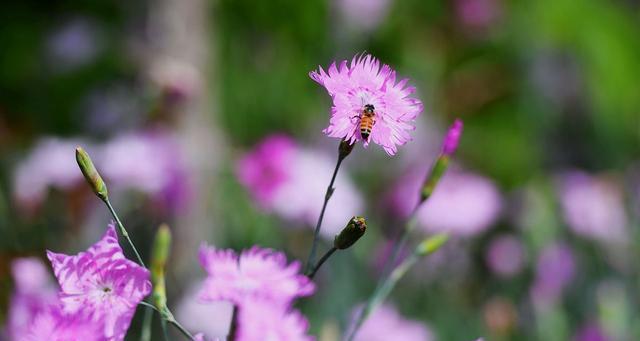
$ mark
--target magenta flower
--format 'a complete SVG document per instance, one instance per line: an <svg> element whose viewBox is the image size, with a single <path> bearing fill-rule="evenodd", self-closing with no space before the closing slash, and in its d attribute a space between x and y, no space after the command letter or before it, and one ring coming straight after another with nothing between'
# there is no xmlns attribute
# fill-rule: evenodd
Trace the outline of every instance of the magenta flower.
<svg viewBox="0 0 640 341"><path fill-rule="evenodd" d="M178 321L180 321L185 328L203 333L208 338L216 338L225 339L229 332L229 328L232 318L233 304L227 301L205 302L199 300L199 296L201 289L203 283L197 283L189 288L176 307L175 311L175 315Z"/></svg>
<svg viewBox="0 0 640 341"><path fill-rule="evenodd" d="M586 324L585 324L579 329L574 338L575 341L606 341L610 340L610 339L602 328L597 324L599 323L591 322Z"/></svg>
<svg viewBox="0 0 640 341"><path fill-rule="evenodd" d="M44 138L37 143L25 160L20 163L15 170L13 180L14 194L18 202L23 205L30 206L37 206L46 197L47 191L50 187L62 190L68 190L82 181L82 175L78 170L74 155L75 146L87 144L79 140L65 140L54 138Z"/></svg>
<svg viewBox="0 0 640 341"><path fill-rule="evenodd" d="M524 247L523 246L519 239L511 235L503 235L492 240L488 247L486 254L486 261L490 269L499 276L507 278L514 276L522 269L525 263Z"/></svg>
<svg viewBox="0 0 640 341"><path fill-rule="evenodd" d="M383 305L374 311L370 317L366 320L355 336L354 340L359 341L375 341L398 340L425 341L431 341L436 339L426 325L417 321L407 320L398 313L392 305Z"/></svg>
<svg viewBox="0 0 640 341"><path fill-rule="evenodd" d="M248 250L242 252L239 257L233 250L220 250L204 245L200 249L199 257L201 264L208 274L201 292L200 297L205 301L227 300L242 305L247 299L257 299L266 300L277 305L288 306L295 298L310 295L314 292L314 284L305 276L299 273L300 263L296 261L288 264L284 253L255 246Z"/></svg>
<svg viewBox="0 0 640 341"><path fill-rule="evenodd" d="M460 119L456 119L449 129L444 139L442 149L442 154L450 156L454 154L457 149L462 132L463 128L463 123Z"/></svg>
<svg viewBox="0 0 640 341"><path fill-rule="evenodd" d="M307 335L309 325L306 319L297 311L287 311L274 306L266 302L254 302L243 306L239 309L237 339L241 341L266 340L281 341L311 341L316 339Z"/></svg>
<svg viewBox="0 0 640 341"><path fill-rule="evenodd" d="M335 166L333 158L323 153L298 146L293 139L285 135L271 135L261 142L237 162L236 171L239 182L249 190L252 197L263 210L274 213L291 222L288 226L314 226L322 207L322 199L325 195L326 185ZM321 234L327 238L332 238L340 231L355 212L359 212L363 206L363 199L344 171L337 175L335 187L337 188L328 205Z"/></svg>
<svg viewBox="0 0 640 341"><path fill-rule="evenodd" d="M33 322L25 333L14 339L20 341L40 341L44 340L51 341L109 341L114 340L104 336L101 324L90 319L85 315L81 313L69 315L64 313L56 306L51 306L50 308L36 316Z"/></svg>
<svg viewBox="0 0 640 341"><path fill-rule="evenodd" d="M494 183L488 179L474 173L449 171L442 177L433 194L419 209L417 213L419 226L427 232L446 232L453 235L466 237L476 235L486 230L496 221L502 211L502 200L501 195ZM420 169L416 168L409 171L394 187L388 198L388 202L393 212L401 217L407 217L417 204L419 199L417 194L426 173L426 168Z"/></svg>
<svg viewBox="0 0 640 341"><path fill-rule="evenodd" d="M104 325L104 337L115 340L123 340L137 306L143 298L149 294L151 290L148 270L125 258L118 242L116 231L112 222L103 238L86 251L73 256L46 251L61 288L60 298L66 314L82 313L87 315L95 322L101 321Z"/></svg>
<svg viewBox="0 0 640 341"><path fill-rule="evenodd" d="M105 144L102 151L102 157L96 164L108 183L119 187L130 188L145 193L163 208L172 209L179 211L187 208L192 192L186 161L176 138L170 132L160 129L143 132L123 134Z"/></svg>
<svg viewBox="0 0 640 341"><path fill-rule="evenodd" d="M628 240L627 217L625 212L624 193L620 185L611 179L604 177L595 177L579 171L575 171L562 176L559 194L565 221L574 233L593 240L611 243L623 243Z"/></svg>
<svg viewBox="0 0 640 341"><path fill-rule="evenodd" d="M534 302L538 304L545 305L555 302L561 297L564 291L574 278L576 271L576 265L572 250L568 245L561 243L554 243L544 248L539 256L536 269L536 278L531 289L531 295Z"/></svg>
<svg viewBox="0 0 640 341"><path fill-rule="evenodd" d="M36 258L21 258L13 261L11 265L15 289L11 296L7 320L7 332L11 340L14 340L25 334L33 323L36 316L48 309L49 306L57 302L56 292L54 288L52 279L42 261Z"/></svg>
<svg viewBox="0 0 640 341"><path fill-rule="evenodd" d="M396 83L396 73L386 64L380 67L380 62L370 55L360 55L353 58L349 67L346 60L341 62L338 68L335 62L330 66L327 73L321 66L317 71L313 71L309 74L311 78L326 88L333 101L332 113L329 126L323 132L329 136L344 139L352 143L363 139L365 147L371 141L383 147L389 155L394 155L397 150L397 145L403 145L412 139L408 132L416 128L411 122L422 112L423 106L420 100L409 97L416 89L412 86L406 86L409 79L403 79ZM361 133L360 123L366 109L373 113L373 126L369 135Z"/></svg>

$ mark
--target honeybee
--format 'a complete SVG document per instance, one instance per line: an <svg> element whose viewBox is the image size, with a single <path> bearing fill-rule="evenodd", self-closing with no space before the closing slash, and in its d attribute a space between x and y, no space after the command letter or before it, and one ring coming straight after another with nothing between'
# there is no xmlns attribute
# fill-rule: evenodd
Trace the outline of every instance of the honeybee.
<svg viewBox="0 0 640 341"><path fill-rule="evenodd" d="M369 137L374 126L376 122L376 115L374 106L370 104L366 104L363 110L357 118L359 118L359 123L360 133L363 140L368 142Z"/></svg>

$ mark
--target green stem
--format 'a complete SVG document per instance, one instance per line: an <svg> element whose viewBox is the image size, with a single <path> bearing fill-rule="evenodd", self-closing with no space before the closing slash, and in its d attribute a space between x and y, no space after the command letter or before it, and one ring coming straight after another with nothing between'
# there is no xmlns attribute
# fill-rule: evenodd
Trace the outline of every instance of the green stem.
<svg viewBox="0 0 640 341"><path fill-rule="evenodd" d="M315 228L312 246L308 257L306 263L305 268L305 272L309 272L311 268L315 261L315 256L318 242L319 238L319 234L321 227L325 211L328 203L335 189L333 186L338 172L341 164L344 159L341 155L339 155L332 177L326 191L324 200L322 208Z"/></svg>
<svg viewBox="0 0 640 341"><path fill-rule="evenodd" d="M142 330L141 334L140 341L150 341L151 339L151 329L153 313L153 310L149 308L146 308L144 313L144 317Z"/></svg>
<svg viewBox="0 0 640 341"><path fill-rule="evenodd" d="M399 266L395 268L382 284L375 292L362 311L358 315L358 317L350 334L347 338L347 341L352 341L359 329L368 317L388 296L397 283L417 261L421 257L415 253L402 262Z"/></svg>
<svg viewBox="0 0 640 341"><path fill-rule="evenodd" d="M161 321L161 325L163 333L164 340L166 341L170 341L168 334L167 325L167 324L166 320L162 319Z"/></svg>
<svg viewBox="0 0 640 341"><path fill-rule="evenodd" d="M164 312L159 309L153 305L147 302L143 301L138 304L140 304L158 312L161 318L161 320L169 323L176 327L183 335L191 340L195 340L194 339L193 335L185 328L174 318L172 314L167 307Z"/></svg>
<svg viewBox="0 0 640 341"><path fill-rule="evenodd" d="M133 250L138 261L141 266L146 267L138 251L125 228L115 211L108 198L103 200L107 206L111 214L115 220L123 237L127 240L130 246Z"/></svg>
<svg viewBox="0 0 640 341"><path fill-rule="evenodd" d="M414 209L407 220L400 236L394 244L391 253L384 266L383 269L381 278L386 278L389 273L398 260L401 251L407 243L410 235L417 225L417 214L420 203ZM378 288L381 284L381 282L378 282Z"/></svg>
<svg viewBox="0 0 640 341"><path fill-rule="evenodd" d="M331 249L327 251L313 268L307 276L309 279L313 279L316 273L327 259L338 249L336 247L332 247Z"/></svg>

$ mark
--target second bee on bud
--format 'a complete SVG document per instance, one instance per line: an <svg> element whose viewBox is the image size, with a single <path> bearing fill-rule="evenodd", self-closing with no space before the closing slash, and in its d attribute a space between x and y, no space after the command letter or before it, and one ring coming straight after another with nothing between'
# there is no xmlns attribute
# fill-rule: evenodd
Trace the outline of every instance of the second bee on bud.
<svg viewBox="0 0 640 341"><path fill-rule="evenodd" d="M366 230L366 221L364 217L354 216L349 222L345 228L334 238L334 247L337 249L346 249L353 245L355 242L363 236Z"/></svg>

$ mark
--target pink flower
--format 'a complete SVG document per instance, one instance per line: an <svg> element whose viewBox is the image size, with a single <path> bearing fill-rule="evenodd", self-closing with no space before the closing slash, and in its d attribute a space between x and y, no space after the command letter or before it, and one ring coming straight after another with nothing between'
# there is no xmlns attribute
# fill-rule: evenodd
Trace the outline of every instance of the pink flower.
<svg viewBox="0 0 640 341"><path fill-rule="evenodd" d="M420 322L405 319L397 312L393 306L387 304L377 308L367 320L363 324L355 336L354 340L359 341L377 341L396 340L419 341L431 341L435 339L432 333L426 325Z"/></svg>
<svg viewBox="0 0 640 341"><path fill-rule="evenodd" d="M164 207L181 210L186 207L189 201L191 190L186 162L175 137L166 131L160 129L158 130L139 133L131 133L118 136L103 147L101 158L96 164L107 182L113 185L137 190L148 195Z"/></svg>
<svg viewBox="0 0 640 341"><path fill-rule="evenodd" d="M502 200L499 191L491 181L479 175L467 172L457 172L449 170L440 181L431 197L421 206L417 214L419 226L428 232L447 232L453 235L462 236L472 236L482 232L492 225L496 220L501 212ZM397 183L388 199L393 212L402 217L407 217L419 201L418 192L427 171L423 169L413 169Z"/></svg>
<svg viewBox="0 0 640 341"><path fill-rule="evenodd" d="M457 0L455 4L458 20L471 31L473 29L477 30L482 29L487 29L498 20L501 14L501 6L498 0Z"/></svg>
<svg viewBox="0 0 640 341"><path fill-rule="evenodd" d="M593 322L589 322L580 327L574 338L575 341L606 341L610 340L610 339L602 328L597 323Z"/></svg>
<svg viewBox="0 0 640 341"><path fill-rule="evenodd" d="M449 129L444 139L442 149L442 154L450 156L454 154L457 149L462 132L463 128L463 123L460 119L456 119Z"/></svg>
<svg viewBox="0 0 640 341"><path fill-rule="evenodd" d="M486 255L486 260L489 267L493 272L502 277L508 278L514 276L521 270L524 265L524 249L522 243L515 237L511 235L503 235L492 240L488 247Z"/></svg>
<svg viewBox="0 0 640 341"><path fill-rule="evenodd" d="M381 67L379 61L370 55L361 55L353 58L349 67L346 59L337 67L335 62L330 66L327 73L321 66L317 71L313 71L309 74L311 78L326 88L333 101L332 113L329 126L323 131L329 136L347 140L352 143L363 139L365 147L371 141L383 147L389 155L394 155L397 150L397 145L403 145L412 139L408 132L415 129L411 122L421 113L423 106L420 100L408 96L415 92L414 86L406 86L409 79L403 79L396 84L396 73L386 64ZM375 113L375 123L369 136L365 139L360 132L360 117L366 108L372 109Z"/></svg>
<svg viewBox="0 0 640 341"><path fill-rule="evenodd" d="M47 191L50 187L66 191L82 181L82 176L78 169L74 153L75 147L84 143L78 140L65 140L54 138L44 138L36 144L28 157L19 164L15 170L13 183L15 196L18 202L22 204L37 205L46 197Z"/></svg>
<svg viewBox="0 0 640 341"><path fill-rule="evenodd" d="M584 237L603 242L626 242L628 233L626 229L627 221L623 194L623 190L616 181L602 177L593 177L585 173L575 171L563 176L560 186L560 198L565 220L573 232Z"/></svg>
<svg viewBox="0 0 640 341"><path fill-rule="evenodd" d="M102 332L102 326L81 313L69 315L64 313L56 306L51 306L50 308L36 316L33 322L25 333L14 339L20 341L40 341L44 340L51 341L111 341Z"/></svg>
<svg viewBox="0 0 640 341"><path fill-rule="evenodd" d="M575 260L571 248L563 243L554 243L544 248L539 257L536 270L536 278L531 291L532 298L535 303L545 305L557 301L575 276L576 270Z"/></svg>
<svg viewBox="0 0 640 341"><path fill-rule="evenodd" d="M7 321L7 330L8 334L13 341L27 332L33 323L36 316L48 309L49 306L57 302L56 292L53 286L53 281L43 263L37 258L23 258L12 261L12 272L15 290L11 297Z"/></svg>
<svg viewBox="0 0 640 341"><path fill-rule="evenodd" d="M391 0L336 0L335 4L341 15L345 25L361 31L368 31L373 30L380 25L380 24L387 15L391 6Z"/></svg>
<svg viewBox="0 0 640 341"><path fill-rule="evenodd" d="M296 226L301 222L310 227L315 226L322 204L326 189L335 165L335 160L325 154L299 147L293 139L285 135L273 135L266 138L237 162L236 171L239 182L249 190L253 198L264 211L273 212L290 221ZM331 238L342 229L351 217L361 211L363 204L362 198L342 170L337 177L335 185L336 189L327 207L321 232L324 237Z"/></svg>
<svg viewBox="0 0 640 341"><path fill-rule="evenodd" d="M252 302L239 308L237 339L241 341L267 340L272 341L311 341L316 339L307 335L309 325L306 319L298 312L294 310L290 311L278 308L266 302Z"/></svg>
<svg viewBox="0 0 640 341"><path fill-rule="evenodd" d="M233 304L225 301L207 302L203 302L198 299L203 283L199 283L189 288L176 307L175 313L176 317L187 329L201 332L208 337L225 339L229 332L229 327L231 322L233 309Z"/></svg>
<svg viewBox="0 0 640 341"><path fill-rule="evenodd" d="M119 244L114 225L110 224L104 237L86 251L73 256L46 251L61 288L60 298L66 314L82 313L90 316L92 321L104 323L104 337L115 340L123 340L137 306L143 298L149 294L151 290L148 270L125 258Z"/></svg>
<svg viewBox="0 0 640 341"><path fill-rule="evenodd" d="M242 306L248 299L250 303L257 299L264 300L276 305L288 306L295 298L310 295L314 292L314 284L305 276L299 273L300 263L296 261L288 264L284 253L255 246L248 250L242 252L239 257L233 250L220 250L204 245L201 248L199 256L201 264L208 275L199 297L205 301L227 300Z"/></svg>

